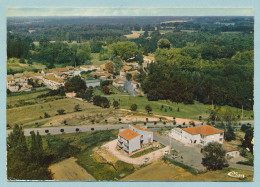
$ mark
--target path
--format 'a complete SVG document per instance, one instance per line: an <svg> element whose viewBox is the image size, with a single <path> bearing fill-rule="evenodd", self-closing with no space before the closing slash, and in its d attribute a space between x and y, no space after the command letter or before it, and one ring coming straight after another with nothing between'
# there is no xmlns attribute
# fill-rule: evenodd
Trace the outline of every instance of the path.
<svg viewBox="0 0 260 187"><path fill-rule="evenodd" d="M111 141L102 146L105 149L118 158L118 159L123 161L127 163L138 165L140 165L153 162L154 161L163 156L165 151L168 150L169 150L169 146L167 146L163 148L152 152L142 156L136 158L132 158L126 155L125 155L121 152L116 149L117 142L117 138L116 140ZM150 158L148 162L144 162L145 158L146 158L148 157Z"/></svg>

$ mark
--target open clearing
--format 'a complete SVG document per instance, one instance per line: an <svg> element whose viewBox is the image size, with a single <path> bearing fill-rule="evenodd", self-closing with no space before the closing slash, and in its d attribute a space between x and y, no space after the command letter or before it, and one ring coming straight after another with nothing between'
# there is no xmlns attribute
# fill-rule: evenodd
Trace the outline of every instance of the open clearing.
<svg viewBox="0 0 260 187"><path fill-rule="evenodd" d="M38 63L34 61L33 62L30 66L30 64L24 64L20 63L18 58L9 58L7 62L7 72L13 71L14 72L21 72L28 71L28 72L36 70L42 70L46 68L46 66L42 64Z"/></svg>
<svg viewBox="0 0 260 187"><path fill-rule="evenodd" d="M20 107L12 108L7 110L7 122L11 127L15 124L22 124L25 126L32 125L36 122L39 122L39 125L42 125L46 123L46 121L50 121L53 119L52 117L58 118L64 118L67 114L63 115L57 116L57 110L61 109L65 109L65 113L74 113L74 109L75 105L79 104L82 111L91 111L96 110L94 109L100 110L101 108L88 103L82 102L74 99L70 99L66 98L67 99L63 99L55 100L53 101L40 104L30 105ZM44 118L44 113L46 112L51 116L50 118ZM42 119L40 117L41 115Z"/></svg>
<svg viewBox="0 0 260 187"><path fill-rule="evenodd" d="M76 158L72 157L68 159L67 159L50 166L49 168L54 175L53 174L53 179L59 181L96 181L95 178L88 173L87 173L85 169L80 166L75 162L76 160Z"/></svg>
<svg viewBox="0 0 260 187"><path fill-rule="evenodd" d="M129 39L134 39L139 37L139 36L145 32L146 31L132 31L132 33L127 35L123 35Z"/></svg>
<svg viewBox="0 0 260 187"><path fill-rule="evenodd" d="M127 95L121 95L117 94L119 95L113 95L105 96L111 101L115 100L119 101L119 107L124 109L128 109L129 110L131 105L133 104L137 104L138 108L137 109L138 112L146 112L145 110L145 106L149 103L152 108L152 113L154 114L168 116L176 117L181 118L198 120L199 116L202 116L202 120L206 120L208 117L210 113L211 105L206 105L195 101L194 104L189 104L177 103L179 104L172 102L163 100L155 101L150 101L145 97L135 97ZM241 115L241 109L236 108L234 107L226 106L222 106L222 108L230 108L234 113L238 115L238 114ZM250 116L253 115L253 111L248 111L244 110L244 120L249 119ZM161 110L161 108L163 104L163 108ZM169 108L171 106L172 110ZM178 110L179 107L179 112Z"/></svg>
<svg viewBox="0 0 260 187"><path fill-rule="evenodd" d="M148 166L137 171L121 180L124 181L252 181L253 179L253 172L251 171L245 170L241 170L229 168L226 168L222 170L214 171L209 171L205 173L196 175L192 175L191 173L186 171L180 167L176 166L172 164L167 164L160 160L160 161L155 162ZM231 171L235 171L241 174L245 174L247 178L244 180L242 180L230 177L226 174Z"/></svg>

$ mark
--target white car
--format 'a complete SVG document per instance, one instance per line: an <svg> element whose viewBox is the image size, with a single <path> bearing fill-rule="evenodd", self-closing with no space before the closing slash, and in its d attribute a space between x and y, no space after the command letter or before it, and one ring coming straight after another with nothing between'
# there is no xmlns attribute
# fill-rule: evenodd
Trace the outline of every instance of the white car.
<svg viewBox="0 0 260 187"><path fill-rule="evenodd" d="M147 156L144 160L144 162L148 162L150 158L148 157Z"/></svg>

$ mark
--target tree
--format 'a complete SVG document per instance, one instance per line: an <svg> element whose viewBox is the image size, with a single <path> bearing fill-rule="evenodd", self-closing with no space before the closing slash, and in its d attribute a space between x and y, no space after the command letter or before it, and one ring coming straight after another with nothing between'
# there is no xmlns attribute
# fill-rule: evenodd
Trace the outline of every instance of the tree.
<svg viewBox="0 0 260 187"><path fill-rule="evenodd" d="M94 53L99 53L100 52L102 48L103 42L99 41L91 41L90 44L91 52Z"/></svg>
<svg viewBox="0 0 260 187"><path fill-rule="evenodd" d="M222 149L222 145L216 142L210 142L209 144L204 147L202 153L204 157L203 159L202 157L202 165L204 165L207 169L208 170L217 170L221 169L227 165L227 162L225 158L225 152L223 148Z"/></svg>
<svg viewBox="0 0 260 187"><path fill-rule="evenodd" d="M224 139L227 141L235 140L236 138L236 134L235 136L234 130L231 125L228 125L227 128L227 130L224 134Z"/></svg>
<svg viewBox="0 0 260 187"><path fill-rule="evenodd" d="M103 86L103 89L104 93L108 95L109 93L110 95L110 88L109 90L108 86Z"/></svg>
<svg viewBox="0 0 260 187"><path fill-rule="evenodd" d="M109 72L107 73L112 73L113 74L114 73L114 69L113 64L111 61L107 61L105 65L105 69Z"/></svg>
<svg viewBox="0 0 260 187"><path fill-rule="evenodd" d="M160 39L157 44L157 47L161 49L165 48L169 49L170 48L170 44L171 44L169 40L167 39Z"/></svg>
<svg viewBox="0 0 260 187"><path fill-rule="evenodd" d="M64 109L60 109L58 110L57 111L59 115L60 115L64 114L65 110Z"/></svg>
<svg viewBox="0 0 260 187"><path fill-rule="evenodd" d="M132 74L128 73L127 75L126 73L126 78L129 82L132 78Z"/></svg>
<svg viewBox="0 0 260 187"><path fill-rule="evenodd" d="M79 76L75 76L71 78L65 83L65 84L64 88L65 92L71 92L75 91L77 93L81 90L86 90L86 84L84 80L81 80L83 79Z"/></svg>
<svg viewBox="0 0 260 187"><path fill-rule="evenodd" d="M26 59L22 58L20 59L20 63L25 64L25 60Z"/></svg>
<svg viewBox="0 0 260 187"><path fill-rule="evenodd" d="M115 56L120 56L121 59L126 60L126 61L136 57L136 55L138 51L138 47L136 43L128 41L124 41L126 42L120 42L114 43L108 46L108 50L112 57Z"/></svg>
<svg viewBox="0 0 260 187"><path fill-rule="evenodd" d="M123 63L121 59L117 56L112 59L113 63L113 67L115 68L115 72L118 74L119 74L121 69L123 65Z"/></svg>
<svg viewBox="0 0 260 187"><path fill-rule="evenodd" d="M145 110L147 111L148 115L152 110L151 106L149 104L145 106Z"/></svg>
<svg viewBox="0 0 260 187"><path fill-rule="evenodd" d="M252 140L254 136L254 129L252 128L250 128L246 130L245 133L244 140L242 142L242 147L247 148L249 148L251 153L253 153L253 147Z"/></svg>
<svg viewBox="0 0 260 187"><path fill-rule="evenodd" d="M81 111L80 105L78 103L76 106L75 104L74 111L76 112Z"/></svg>
<svg viewBox="0 0 260 187"><path fill-rule="evenodd" d="M138 107L137 106L136 104L132 104L130 108L131 111L136 111Z"/></svg>
<svg viewBox="0 0 260 187"><path fill-rule="evenodd" d="M85 44L83 45L79 48L78 49L76 55L79 61L79 64L84 64L90 60L91 58L91 50L89 46L90 45Z"/></svg>
<svg viewBox="0 0 260 187"><path fill-rule="evenodd" d="M146 39L149 35L148 31L145 31L143 35Z"/></svg>
<svg viewBox="0 0 260 187"><path fill-rule="evenodd" d="M82 98L88 101L90 101L93 95L93 87L90 87L86 89L85 93Z"/></svg>
<svg viewBox="0 0 260 187"><path fill-rule="evenodd" d="M113 104L114 108L117 109L119 108L119 102L115 100L114 99Z"/></svg>
<svg viewBox="0 0 260 187"><path fill-rule="evenodd" d="M44 114L44 118L49 118L51 116L49 114L45 112Z"/></svg>

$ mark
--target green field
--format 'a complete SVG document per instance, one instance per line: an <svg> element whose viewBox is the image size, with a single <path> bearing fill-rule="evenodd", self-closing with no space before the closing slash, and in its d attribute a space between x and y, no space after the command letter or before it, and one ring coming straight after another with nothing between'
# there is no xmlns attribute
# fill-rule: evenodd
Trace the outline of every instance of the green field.
<svg viewBox="0 0 260 187"><path fill-rule="evenodd" d="M33 60L33 64L29 65L31 64L24 64L20 63L18 58L9 58L7 62L7 72L21 73L26 71L28 72L32 72L36 70L40 71L41 70L45 69L46 67L45 65L38 63L34 61Z"/></svg>
<svg viewBox="0 0 260 187"><path fill-rule="evenodd" d="M127 95L108 95L110 96L107 96L111 102L114 99L119 101L120 105L119 107L125 109L130 109L131 104L137 104L138 108L137 107L137 111L142 112L146 112L145 110L145 106L149 103L152 108L152 112L153 114L183 118L198 120L199 116L202 116L202 120L206 120L208 117L212 106L210 105L206 105L195 101L194 104L189 104L177 103L179 104L172 102L163 100L155 101L150 101L145 97L135 97ZM237 115L241 115L241 109L236 108L228 106L223 106L221 107L226 109L229 108ZM253 115L253 111L250 111L244 110L244 118L242 119L246 120L250 119L250 116ZM164 106L162 110L161 109L162 104ZM172 111L168 108L171 107ZM178 113L178 109L179 107L179 111Z"/></svg>
<svg viewBox="0 0 260 187"><path fill-rule="evenodd" d="M92 57L91 62L95 65L100 65L105 64L107 60L99 60L99 53L91 53L91 59Z"/></svg>

